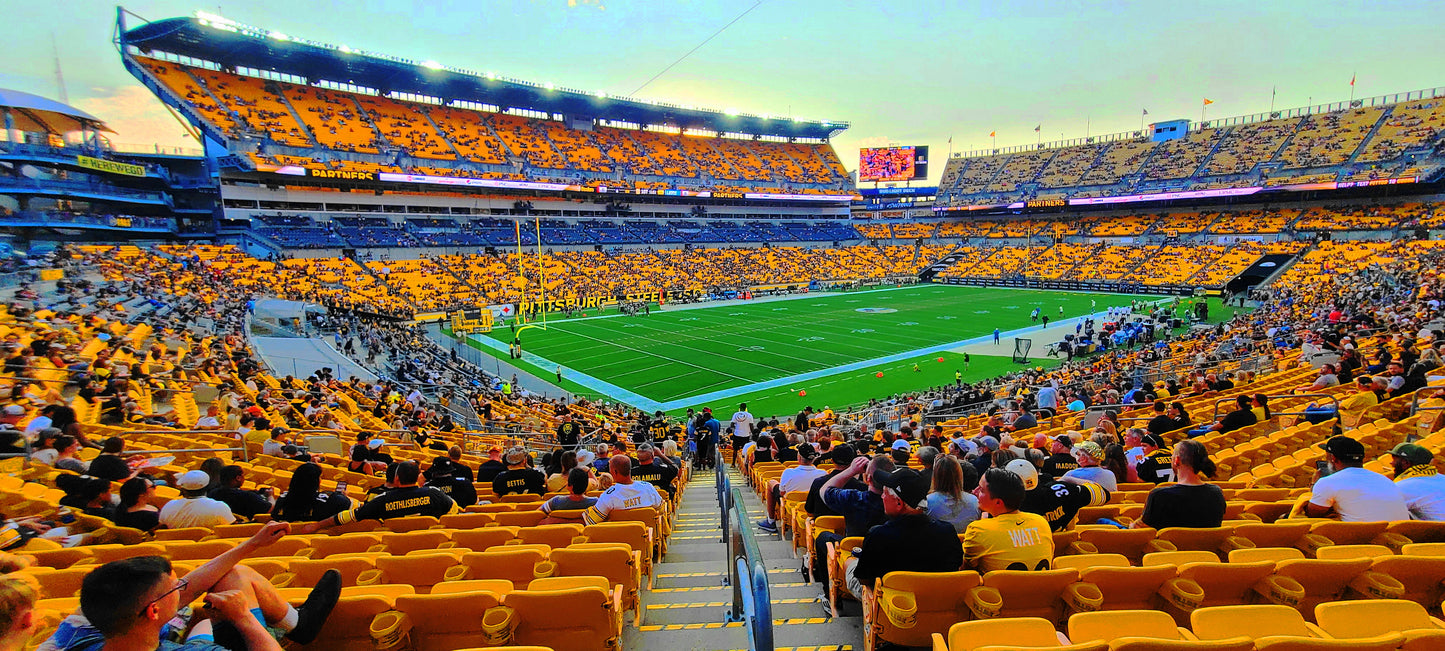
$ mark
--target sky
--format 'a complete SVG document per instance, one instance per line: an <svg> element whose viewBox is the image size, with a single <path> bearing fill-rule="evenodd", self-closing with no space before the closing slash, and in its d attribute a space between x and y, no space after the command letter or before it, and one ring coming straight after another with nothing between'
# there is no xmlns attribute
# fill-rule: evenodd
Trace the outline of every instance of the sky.
<svg viewBox="0 0 1445 651"><path fill-rule="evenodd" d="M949 153L1133 130L1147 108L1148 120L1199 119L1203 100L1209 98L1208 119L1255 113L1282 108L1349 99L1353 88L1356 98L1445 86L1445 3L1438 0L1321 2L1317 0L1104 2L962 1L826 2L817 0L763 0L751 12L646 87L637 96L708 107L850 122L852 126L832 141L847 166L854 170L861 146L929 145L935 182ZM238 21L318 41L619 96L631 93L756 2L752 0L518 0L405 2L389 0L257 0L219 5L168 0L136 0L125 8L151 21L207 10ZM0 87L57 98L56 50L70 102L108 122L117 132L114 142L195 146L167 110L123 69L112 41L116 5L90 0L0 0L0 13L11 27L0 63Z"/></svg>

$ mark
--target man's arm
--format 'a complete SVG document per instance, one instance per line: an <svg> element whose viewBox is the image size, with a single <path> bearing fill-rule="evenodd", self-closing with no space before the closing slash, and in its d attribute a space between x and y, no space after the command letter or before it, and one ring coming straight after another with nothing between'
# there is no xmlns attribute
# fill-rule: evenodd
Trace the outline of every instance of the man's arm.
<svg viewBox="0 0 1445 651"><path fill-rule="evenodd" d="M870 460L866 457L860 456L855 458L848 467L839 472L825 482L820 490L820 494L826 501L826 495L831 489L844 487L848 480L862 473Z"/></svg>
<svg viewBox="0 0 1445 651"><path fill-rule="evenodd" d="M207 594L205 604L217 617L232 624L243 639L247 651L282 651L279 643L251 612L251 603L242 592L235 590Z"/></svg>

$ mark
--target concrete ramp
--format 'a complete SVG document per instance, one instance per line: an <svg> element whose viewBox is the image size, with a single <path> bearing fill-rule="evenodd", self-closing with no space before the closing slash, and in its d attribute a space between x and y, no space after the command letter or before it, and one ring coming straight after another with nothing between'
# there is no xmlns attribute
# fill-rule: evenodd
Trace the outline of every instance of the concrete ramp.
<svg viewBox="0 0 1445 651"><path fill-rule="evenodd" d="M250 341L255 351L269 368L278 376L290 375L299 378L304 378L324 367L331 368L334 377L341 380L354 376L368 382L374 382L378 379L375 374L345 356L325 340L309 338L253 337Z"/></svg>

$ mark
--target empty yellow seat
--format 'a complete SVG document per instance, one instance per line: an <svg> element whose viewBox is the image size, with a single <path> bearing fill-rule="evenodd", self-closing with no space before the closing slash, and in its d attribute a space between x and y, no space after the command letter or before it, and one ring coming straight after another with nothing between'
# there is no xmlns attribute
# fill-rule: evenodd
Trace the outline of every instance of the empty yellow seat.
<svg viewBox="0 0 1445 651"><path fill-rule="evenodd" d="M951 626L946 634L933 634L933 651L973 651L987 647L1014 648L1066 649L1070 651L1102 651L1108 648L1107 642L1097 641L1069 645L1067 638L1056 632L1054 625L1047 619L1028 617L977 620L957 623Z"/></svg>
<svg viewBox="0 0 1445 651"><path fill-rule="evenodd" d="M1191 632L1201 640L1222 640L1243 635L1252 639L1277 636L1310 637L1327 637L1320 629L1305 621L1297 610L1285 606L1273 605L1241 605L1199 608L1191 613Z"/></svg>
<svg viewBox="0 0 1445 651"><path fill-rule="evenodd" d="M1429 615L1424 607L1412 601L1383 599L1324 603L1316 606L1316 617L1320 628L1333 637L1341 639L1369 638L1397 632L1403 634L1407 641L1406 649L1445 649L1445 622Z"/></svg>
<svg viewBox="0 0 1445 651"><path fill-rule="evenodd" d="M514 609L517 626L513 634L513 644L542 646L573 651L609 651L619 649L622 620L619 591L608 592L595 586L563 590L516 591L506 597L507 605ZM557 617L558 613L566 613L566 617Z"/></svg>
<svg viewBox="0 0 1445 651"><path fill-rule="evenodd" d="M413 648L417 651L450 651L458 648L482 646L487 643L482 627L482 621L485 611L500 604L500 596L489 592L474 591L465 593L417 595L404 596L396 599L395 609L407 615L411 619L412 628L410 634ZM558 610L553 616L566 612Z"/></svg>

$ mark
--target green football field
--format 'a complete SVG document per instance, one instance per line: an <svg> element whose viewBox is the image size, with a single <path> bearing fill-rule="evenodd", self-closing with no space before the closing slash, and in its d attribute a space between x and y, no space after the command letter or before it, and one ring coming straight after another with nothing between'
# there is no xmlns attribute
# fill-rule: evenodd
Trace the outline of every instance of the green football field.
<svg viewBox="0 0 1445 651"><path fill-rule="evenodd" d="M686 309L653 309L650 316L613 316L554 321L520 334L528 358L514 364L552 382L557 365L562 367L562 388L583 395L603 395L644 408L679 412L689 406L709 405L717 409L746 399L755 415L790 413L805 405L839 407L890 394L953 382L955 370L964 371L965 382L993 376L1018 368L1010 359L1014 343L1007 336L994 354L973 354L966 369L961 354L950 351L963 341L982 337L986 343L995 327L1006 333L1023 328L1040 328L1028 316L1035 307L1057 322L1061 310L1069 323L1081 315L1128 303L1138 296L934 285L919 285L890 289ZM497 329L487 342L474 337L473 345L505 359L510 330ZM1031 356L1044 366L1057 362L1042 357L1047 342L1036 338Z"/></svg>

